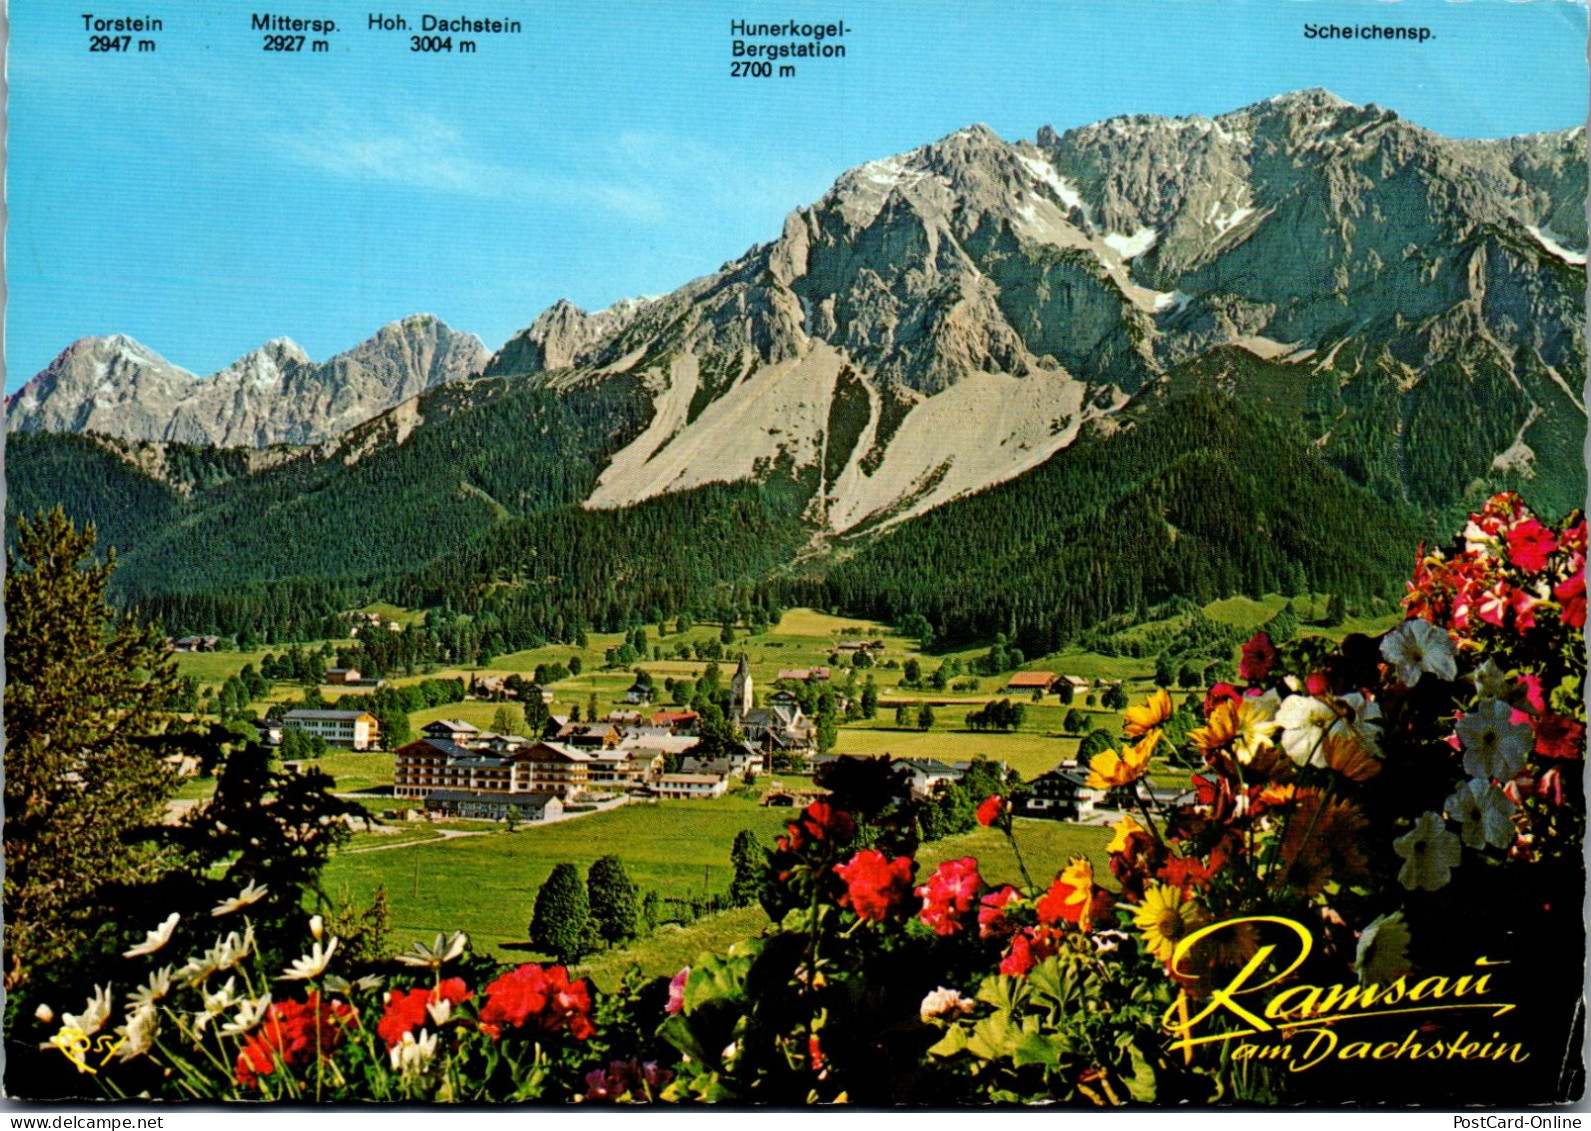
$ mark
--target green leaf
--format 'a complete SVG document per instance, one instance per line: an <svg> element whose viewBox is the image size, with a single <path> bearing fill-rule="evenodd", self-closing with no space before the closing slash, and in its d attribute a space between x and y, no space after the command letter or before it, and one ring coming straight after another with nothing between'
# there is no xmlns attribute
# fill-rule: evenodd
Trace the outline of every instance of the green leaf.
<svg viewBox="0 0 1591 1131"><path fill-rule="evenodd" d="M1132 1099L1149 1104L1154 1101L1157 1093L1156 1079L1154 1069L1135 1043L1127 1044L1127 1051L1133 1064L1133 1075L1124 1081Z"/></svg>
<svg viewBox="0 0 1591 1131"><path fill-rule="evenodd" d="M1013 1051L1013 1063L1018 1067L1029 1065L1057 1066L1064 1055L1071 1051L1071 1045L1060 1033L1028 1033L1023 1036Z"/></svg>
<svg viewBox="0 0 1591 1131"><path fill-rule="evenodd" d="M941 1057L948 1057L968 1049L968 1040L965 1030L958 1026L953 1026L947 1030L944 1036L927 1050L930 1055Z"/></svg>

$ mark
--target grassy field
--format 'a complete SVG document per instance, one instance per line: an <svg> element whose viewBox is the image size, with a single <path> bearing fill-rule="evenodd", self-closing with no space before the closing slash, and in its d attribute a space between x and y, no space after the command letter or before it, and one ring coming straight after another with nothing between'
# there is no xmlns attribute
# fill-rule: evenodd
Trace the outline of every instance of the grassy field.
<svg viewBox="0 0 1591 1131"><path fill-rule="evenodd" d="M367 902L379 885L386 888L394 916L394 939L401 947L444 930L462 929L469 932L478 950L514 955L503 946L524 943L536 892L556 863L571 862L583 872L599 855L617 854L638 886L678 897L725 890L730 880L730 851L735 834L748 827L767 845L790 817L789 810L758 808L750 798L732 795L712 801L679 801L650 806L638 805L544 826L522 826L512 833L485 823L474 827L492 830L488 834L391 851L339 854L327 866L323 882L329 892L347 891L356 901Z"/></svg>
<svg viewBox="0 0 1591 1131"><path fill-rule="evenodd" d="M667 926L625 948L591 956L578 971L592 977L599 987L611 990L628 967L638 965L646 976L671 975L705 951L720 953L732 943L759 934L769 923L761 907L750 907L713 915L684 927ZM1103 849L1111 836L1109 829L1021 819L1015 823L1015 837L1035 883L1046 885L1074 854L1086 854L1095 863L1096 873L1108 880L1108 861ZM1023 883L1014 855L1002 835L988 829L980 828L921 847L917 855L919 879L925 877L943 860L972 856L978 858L980 872L990 884Z"/></svg>

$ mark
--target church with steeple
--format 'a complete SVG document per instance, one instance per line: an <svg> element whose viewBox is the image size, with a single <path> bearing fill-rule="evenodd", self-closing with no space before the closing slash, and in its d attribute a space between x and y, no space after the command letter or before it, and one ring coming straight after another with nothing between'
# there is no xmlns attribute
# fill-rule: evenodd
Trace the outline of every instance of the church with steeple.
<svg viewBox="0 0 1591 1131"><path fill-rule="evenodd" d="M749 667L747 655L742 652L734 675L731 682L730 709L731 718L737 725L742 724L754 707L753 682Z"/></svg>
<svg viewBox="0 0 1591 1131"><path fill-rule="evenodd" d="M749 742L766 751L806 752L811 749L815 728L795 701L771 703L766 708L755 708L753 682L746 653L742 653L730 686L730 716Z"/></svg>

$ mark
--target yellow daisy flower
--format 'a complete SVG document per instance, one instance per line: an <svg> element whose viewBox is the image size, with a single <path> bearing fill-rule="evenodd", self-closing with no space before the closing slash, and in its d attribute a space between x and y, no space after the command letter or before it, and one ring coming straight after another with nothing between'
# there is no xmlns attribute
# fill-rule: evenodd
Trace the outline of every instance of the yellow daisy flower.
<svg viewBox="0 0 1591 1131"><path fill-rule="evenodd" d="M1107 750L1091 759L1088 786L1097 789L1108 789L1130 784L1147 775L1151 755L1161 736L1159 730L1152 730L1135 746L1127 747L1119 754L1113 750Z"/></svg>
<svg viewBox="0 0 1591 1131"><path fill-rule="evenodd" d="M1121 820L1113 826L1114 836L1108 845L1106 850L1108 854L1122 853L1126 851L1129 838L1135 833L1147 833L1147 830L1129 815L1124 815Z"/></svg>
<svg viewBox="0 0 1591 1131"><path fill-rule="evenodd" d="M1137 707L1128 707L1125 712L1125 733L1131 737L1140 737L1159 727L1171 717L1173 710L1171 696L1167 690L1159 688L1149 695L1144 705Z"/></svg>
<svg viewBox="0 0 1591 1131"><path fill-rule="evenodd" d="M1185 898L1178 886L1154 883L1146 886L1142 903L1134 910L1134 921L1149 952L1163 962L1169 962L1178 942L1207 923L1208 917L1199 902Z"/></svg>

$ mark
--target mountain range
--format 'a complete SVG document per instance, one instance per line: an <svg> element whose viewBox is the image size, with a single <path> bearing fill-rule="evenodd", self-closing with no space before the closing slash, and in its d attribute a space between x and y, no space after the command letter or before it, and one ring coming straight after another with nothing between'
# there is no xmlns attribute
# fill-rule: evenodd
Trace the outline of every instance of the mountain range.
<svg viewBox="0 0 1591 1131"><path fill-rule="evenodd" d="M7 401L7 428L12 431L91 432L129 440L176 442L224 447L314 443L333 437L434 386L479 375L491 354L476 336L455 331L431 315L417 315L386 325L371 339L322 363L313 362L298 344L287 337L272 340L208 377L197 377L123 334L75 341Z"/></svg>
<svg viewBox="0 0 1591 1131"><path fill-rule="evenodd" d="M169 518L127 533L126 574L139 593L207 591L301 574L269 549L269 535L358 515L368 543L314 576L418 578L440 558L436 547L413 538L415 514L447 515L482 571L520 576L530 548L518 526L559 514L590 536L604 512L656 514L760 488L779 553L746 569L807 579L843 562L847 600L867 602L854 565L935 515L1032 508L1051 539L1061 507L1019 485L1040 479L1064 493L1059 467L1111 494L1091 462L1114 450L1154 458L1127 435L1182 412L1216 426L1211 403L1265 425L1262 450L1224 453L1245 485L1261 459L1308 471L1311 499L1335 491L1404 539L1488 489L1514 485L1547 511L1583 501L1586 138L1583 128L1493 141L1443 138L1384 109L1310 89L1209 118L1129 116L1013 144L980 125L844 173L821 200L790 213L777 237L673 292L589 313L560 300L488 357L478 341L422 316L389 326L370 342L317 367L288 342L273 343L210 378L193 379L124 337L79 341L9 401L11 431L96 434L68 447L42 435L12 450L10 482L20 503L68 490L66 468L94 466L93 483L131 471L167 491ZM1212 465L1193 435L1169 431L1187 464L1158 466L1154 491L1208 491ZM1219 584L1262 584L1279 566L1210 567ZM303 448L206 454L187 445ZM1229 433L1229 445L1259 444L1257 427ZM51 489L29 480L29 464L51 468ZM1168 496L1159 537L1177 540ZM1154 597L1155 585L1101 606ZM1315 556L1357 552L1311 543Z"/></svg>

